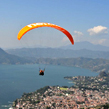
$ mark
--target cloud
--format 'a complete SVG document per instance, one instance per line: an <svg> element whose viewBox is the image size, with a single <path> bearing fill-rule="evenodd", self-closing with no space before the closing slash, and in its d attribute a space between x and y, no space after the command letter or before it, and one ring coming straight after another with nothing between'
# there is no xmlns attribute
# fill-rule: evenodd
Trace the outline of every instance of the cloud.
<svg viewBox="0 0 109 109"><path fill-rule="evenodd" d="M79 31L74 31L75 35L73 35L74 41L76 42L80 42L82 39L83 33Z"/></svg>
<svg viewBox="0 0 109 109"><path fill-rule="evenodd" d="M94 44L98 44L106 46L109 46L109 42L108 44L109 40L107 39L96 39L94 40L90 40L90 42Z"/></svg>
<svg viewBox="0 0 109 109"><path fill-rule="evenodd" d="M83 35L83 33L79 31L74 31L74 35L72 35L73 38L75 42L80 42L81 39ZM66 43L70 42L69 41L68 37L64 37L62 40L62 42Z"/></svg>
<svg viewBox="0 0 109 109"><path fill-rule="evenodd" d="M72 36L74 40L74 41L79 42L81 38L79 37L83 36L83 33L79 31L74 31L74 34L76 35L72 35ZM68 37L64 37L62 40L62 42L68 42L69 41Z"/></svg>
<svg viewBox="0 0 109 109"><path fill-rule="evenodd" d="M108 31L107 27L100 26L96 26L96 27L91 28L86 31L88 31L90 35L97 35L100 34L98 35L103 34L107 34L108 32Z"/></svg>
<svg viewBox="0 0 109 109"><path fill-rule="evenodd" d="M106 39L101 39L97 42L100 44L102 44L106 42Z"/></svg>
<svg viewBox="0 0 109 109"><path fill-rule="evenodd" d="M78 31L74 31L75 35L80 36L84 35L83 34L83 33Z"/></svg>
<svg viewBox="0 0 109 109"><path fill-rule="evenodd" d="M69 41L68 38L69 37L64 37L62 40L62 42L66 42Z"/></svg>

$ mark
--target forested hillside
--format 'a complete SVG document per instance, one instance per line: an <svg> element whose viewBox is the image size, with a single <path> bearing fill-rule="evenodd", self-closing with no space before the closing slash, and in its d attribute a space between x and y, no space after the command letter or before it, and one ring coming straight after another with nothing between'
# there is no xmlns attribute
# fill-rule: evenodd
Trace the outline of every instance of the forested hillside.
<svg viewBox="0 0 109 109"><path fill-rule="evenodd" d="M22 64L31 63L31 60L26 59L13 55L7 53L2 49L0 47L0 64Z"/></svg>

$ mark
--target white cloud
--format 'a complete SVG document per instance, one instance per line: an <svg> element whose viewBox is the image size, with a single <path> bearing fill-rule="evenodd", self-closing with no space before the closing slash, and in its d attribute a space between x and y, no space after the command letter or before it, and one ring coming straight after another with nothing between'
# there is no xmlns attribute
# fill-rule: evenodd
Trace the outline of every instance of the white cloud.
<svg viewBox="0 0 109 109"><path fill-rule="evenodd" d="M83 37L82 38L83 34L83 33L79 31L74 31L75 35L73 35L74 41L76 42L80 42L81 41Z"/></svg>
<svg viewBox="0 0 109 109"><path fill-rule="evenodd" d="M78 36L82 36L83 34L83 33L78 31L74 31L74 33Z"/></svg>
<svg viewBox="0 0 109 109"><path fill-rule="evenodd" d="M68 37L64 37L62 40L62 42L67 42L69 40Z"/></svg>
<svg viewBox="0 0 109 109"><path fill-rule="evenodd" d="M109 46L109 42L108 44L109 40L107 39L97 39L93 40L88 41L94 44L98 44L106 46Z"/></svg>
<svg viewBox="0 0 109 109"><path fill-rule="evenodd" d="M82 39L78 36L74 35L73 37L75 42L80 42L81 40Z"/></svg>
<svg viewBox="0 0 109 109"><path fill-rule="evenodd" d="M101 39L97 42L100 44L102 44L106 42L106 39Z"/></svg>
<svg viewBox="0 0 109 109"><path fill-rule="evenodd" d="M108 31L107 27L100 26L96 26L96 27L91 28L86 31L88 31L90 35L97 35L100 34L98 35L103 34L107 34L108 32Z"/></svg>

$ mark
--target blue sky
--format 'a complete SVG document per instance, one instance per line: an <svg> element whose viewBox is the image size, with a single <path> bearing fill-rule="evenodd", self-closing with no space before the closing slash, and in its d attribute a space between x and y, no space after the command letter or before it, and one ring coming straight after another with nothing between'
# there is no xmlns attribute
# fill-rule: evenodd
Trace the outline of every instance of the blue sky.
<svg viewBox="0 0 109 109"><path fill-rule="evenodd" d="M87 41L94 44L100 44L105 46L109 46L109 42L108 44L109 38L109 1L107 0L1 0L0 3L0 47L5 49L6 48L15 48L28 46L31 47L37 47L41 46L46 47L46 46L51 47L56 47L71 44L67 37L62 33L59 31L52 28L46 28L48 27L34 29L24 35L24 37L19 42L17 39L17 35L21 28L22 28L27 25L32 23L43 22L47 22L55 24L60 26L66 29L71 33L73 38L75 42Z"/></svg>

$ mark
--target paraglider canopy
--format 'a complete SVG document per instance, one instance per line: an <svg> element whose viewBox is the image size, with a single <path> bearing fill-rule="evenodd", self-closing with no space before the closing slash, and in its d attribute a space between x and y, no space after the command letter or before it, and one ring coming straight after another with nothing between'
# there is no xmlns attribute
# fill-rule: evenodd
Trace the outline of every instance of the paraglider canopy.
<svg viewBox="0 0 109 109"><path fill-rule="evenodd" d="M74 41L72 35L65 29L57 25L49 23L33 23L31 24L30 24L24 27L19 31L18 36L17 35L18 40L20 40L24 34L33 29L41 27L49 27L54 28L61 31L62 32L67 36L72 44L74 44Z"/></svg>

